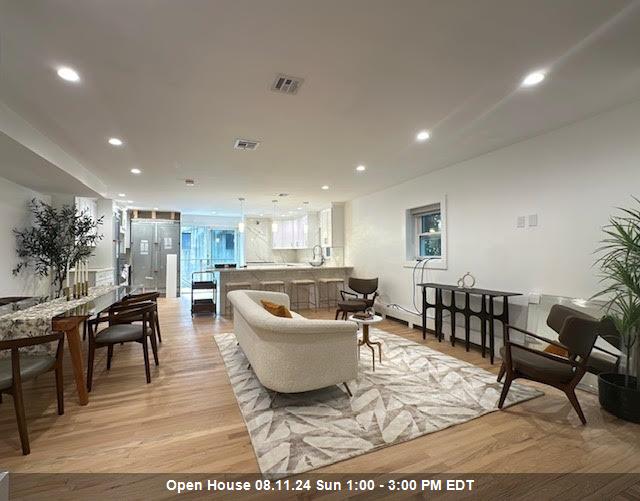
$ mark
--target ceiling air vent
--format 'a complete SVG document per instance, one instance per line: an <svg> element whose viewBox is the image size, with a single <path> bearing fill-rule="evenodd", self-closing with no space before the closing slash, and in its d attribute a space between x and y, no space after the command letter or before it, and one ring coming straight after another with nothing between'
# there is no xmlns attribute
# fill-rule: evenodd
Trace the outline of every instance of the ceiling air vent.
<svg viewBox="0 0 640 501"><path fill-rule="evenodd" d="M272 91L280 93L293 95L296 94L299 88L303 82L302 78L295 77L282 74L278 74L271 88Z"/></svg>
<svg viewBox="0 0 640 501"><path fill-rule="evenodd" d="M243 150L256 150L260 143L261 142L252 140L245 139L236 139L235 143L234 144L234 149Z"/></svg>

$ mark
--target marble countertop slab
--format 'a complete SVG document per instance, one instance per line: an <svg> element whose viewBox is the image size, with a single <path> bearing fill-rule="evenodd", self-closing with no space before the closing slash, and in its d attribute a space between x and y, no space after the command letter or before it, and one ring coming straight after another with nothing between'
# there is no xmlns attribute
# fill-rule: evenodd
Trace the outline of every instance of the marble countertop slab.
<svg viewBox="0 0 640 501"><path fill-rule="evenodd" d="M332 265L315 267L310 265L300 264L302 265L265 265L249 266L245 268L229 268L211 269L205 271L212 272L228 273L231 272L245 272L268 271L281 271L285 272L289 271L308 270L320 271L323 270L341 270L352 269L352 266L336 266Z"/></svg>

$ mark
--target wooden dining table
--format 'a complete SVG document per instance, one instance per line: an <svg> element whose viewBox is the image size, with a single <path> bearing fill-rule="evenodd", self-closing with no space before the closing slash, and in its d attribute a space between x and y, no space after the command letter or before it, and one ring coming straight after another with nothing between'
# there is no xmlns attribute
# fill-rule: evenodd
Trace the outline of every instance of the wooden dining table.
<svg viewBox="0 0 640 501"><path fill-rule="evenodd" d="M14 339L21 336L39 335L48 330L64 333L71 358L73 373L80 405L87 405L89 400L86 386L82 350L82 339L80 333L80 327L88 320L105 311L131 293L131 288L126 286L113 286L90 289L88 297L67 302L59 299L49 302L54 314L49 311L45 302L23 310L19 310L9 315L0 317L0 329Z"/></svg>

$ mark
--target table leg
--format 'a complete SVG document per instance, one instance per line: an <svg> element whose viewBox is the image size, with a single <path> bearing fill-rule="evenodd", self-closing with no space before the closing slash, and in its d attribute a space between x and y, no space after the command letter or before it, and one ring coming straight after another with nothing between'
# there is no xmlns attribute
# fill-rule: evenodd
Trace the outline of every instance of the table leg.
<svg viewBox="0 0 640 501"><path fill-rule="evenodd" d="M489 298L490 303L489 304L489 313L490 323L489 327L490 331L489 330L490 335L489 339L490 347L490 363L493 364L494 362L495 341L494 322L494 299L492 295Z"/></svg>
<svg viewBox="0 0 640 501"><path fill-rule="evenodd" d="M468 292L465 295L465 348L468 353L470 349L470 313L469 315L470 309L470 297Z"/></svg>
<svg viewBox="0 0 640 501"><path fill-rule="evenodd" d="M426 316L427 318L426 312L427 308L426 293L426 287L422 287L422 334L423 340L426 340Z"/></svg>
<svg viewBox="0 0 640 501"><path fill-rule="evenodd" d="M485 358L486 354L486 300L486 296L482 295L481 316L480 314L481 322L481 347L482 357Z"/></svg>
<svg viewBox="0 0 640 501"><path fill-rule="evenodd" d="M439 343L442 339L442 294L441 289L436 289L436 304L435 308L436 322L435 328L436 332L435 333Z"/></svg>
<svg viewBox="0 0 640 501"><path fill-rule="evenodd" d="M456 297L455 292L451 291L451 301L450 299L451 309L450 311L451 315L451 333L450 342L452 346L455 346L455 333L456 311Z"/></svg>
<svg viewBox="0 0 640 501"><path fill-rule="evenodd" d="M84 379L84 373L81 347L82 347L78 324L66 331L66 335L71 358L74 376L80 405L83 406L88 404L88 395Z"/></svg>

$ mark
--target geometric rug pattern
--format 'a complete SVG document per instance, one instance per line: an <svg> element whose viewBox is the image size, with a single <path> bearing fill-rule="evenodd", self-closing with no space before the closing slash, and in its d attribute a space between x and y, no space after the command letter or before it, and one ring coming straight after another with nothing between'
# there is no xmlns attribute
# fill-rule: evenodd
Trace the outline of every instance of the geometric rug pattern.
<svg viewBox="0 0 640 501"><path fill-rule="evenodd" d="M376 329L369 329L372 340L382 342L382 363L376 362L376 371L372 371L371 350L362 346L358 379L348 383L354 397L349 397L342 385L296 394L278 394L263 387L248 366L248 362L233 333L216 334L215 339L221 353L262 473L275 478L301 473L469 421L496 410L502 384L497 382L495 375L473 365L401 337ZM511 405L542 395L541 391L525 384L512 383L506 404Z"/></svg>

